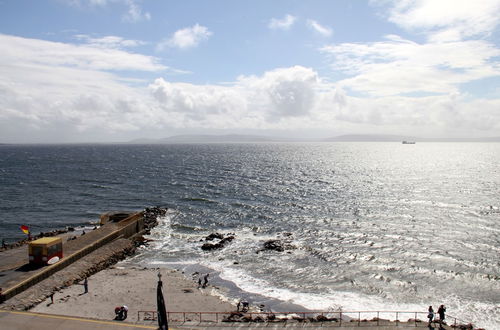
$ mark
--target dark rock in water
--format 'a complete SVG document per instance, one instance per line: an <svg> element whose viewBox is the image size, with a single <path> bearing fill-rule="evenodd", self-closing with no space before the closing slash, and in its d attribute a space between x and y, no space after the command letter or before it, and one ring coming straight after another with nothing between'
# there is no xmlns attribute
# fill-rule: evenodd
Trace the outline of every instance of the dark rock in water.
<svg viewBox="0 0 500 330"><path fill-rule="evenodd" d="M269 240L264 243L264 249L268 250L272 250L280 252L282 252L285 250L284 247L283 242L279 240Z"/></svg>
<svg viewBox="0 0 500 330"><path fill-rule="evenodd" d="M257 251L258 254L261 251L270 250L274 251L283 252L286 250L290 250L295 249L297 248L288 241L276 239L277 240L269 240L264 243L263 248L263 249Z"/></svg>
<svg viewBox="0 0 500 330"><path fill-rule="evenodd" d="M212 233L206 237L205 240L210 241L215 240L213 239L218 239L222 240L224 237L224 235L219 233Z"/></svg>
<svg viewBox="0 0 500 330"><path fill-rule="evenodd" d="M232 236L226 236L228 237L223 237L219 242L215 243L206 243L202 245L201 249L207 251L215 250L216 249L220 249L224 247L225 245L226 244L232 241L236 237Z"/></svg>

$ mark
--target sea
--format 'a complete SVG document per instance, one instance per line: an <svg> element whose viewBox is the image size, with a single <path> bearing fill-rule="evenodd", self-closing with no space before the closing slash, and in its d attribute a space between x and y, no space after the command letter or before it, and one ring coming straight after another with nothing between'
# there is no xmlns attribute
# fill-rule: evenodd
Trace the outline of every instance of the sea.
<svg viewBox="0 0 500 330"><path fill-rule="evenodd" d="M151 243L127 262L138 266L180 269L196 280L197 273L211 272L210 281L220 288L220 294L229 300L243 298L268 310L371 311L390 311L425 312L429 306L445 305L449 316L489 329L500 329L500 143L419 143L412 145L390 142L329 143L187 144L155 145L0 145L0 237L8 243L24 238L20 225L27 225L33 233L68 227L94 226L102 213L114 210L138 211L151 206L168 207L168 212L149 236ZM204 238L211 233L232 234L236 238L223 248L215 251L203 251ZM282 240L288 248L283 251L262 250L268 240Z"/></svg>

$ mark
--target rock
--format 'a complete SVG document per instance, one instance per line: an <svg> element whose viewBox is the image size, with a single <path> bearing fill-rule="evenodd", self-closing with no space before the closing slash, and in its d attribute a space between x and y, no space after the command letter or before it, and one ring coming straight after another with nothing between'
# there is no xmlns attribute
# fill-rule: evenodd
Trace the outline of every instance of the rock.
<svg viewBox="0 0 500 330"><path fill-rule="evenodd" d="M284 250L284 246L282 241L278 240L269 240L264 243L264 249L268 250L272 250L280 252L283 252Z"/></svg>
<svg viewBox="0 0 500 330"><path fill-rule="evenodd" d="M206 243L202 245L201 249L205 251L209 251L223 248L225 245L235 239L235 237L231 235L232 236L227 236L222 238L219 242L215 243Z"/></svg>
<svg viewBox="0 0 500 330"><path fill-rule="evenodd" d="M224 235L219 233L212 233L206 237L205 240L207 241L211 241L215 239L217 239L222 240L224 237Z"/></svg>
<svg viewBox="0 0 500 330"><path fill-rule="evenodd" d="M280 252L284 252L286 250L292 250L297 248L289 242L291 241L276 239L272 240L269 240L264 243L263 248L255 252L257 253L268 250Z"/></svg>

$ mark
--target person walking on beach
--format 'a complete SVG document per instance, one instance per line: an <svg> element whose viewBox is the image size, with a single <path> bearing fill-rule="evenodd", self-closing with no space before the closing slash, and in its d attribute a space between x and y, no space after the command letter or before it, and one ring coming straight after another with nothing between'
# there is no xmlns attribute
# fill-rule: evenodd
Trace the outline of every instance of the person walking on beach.
<svg viewBox="0 0 500 330"><path fill-rule="evenodd" d="M445 324L447 323L444 323L445 318L445 314L446 310L445 306L442 303L439 308L437 312L438 312L440 318L439 322L441 327L443 323Z"/></svg>
<svg viewBox="0 0 500 330"><path fill-rule="evenodd" d="M208 280L209 274L206 274L204 277L203 288L207 288L206 287L208 284Z"/></svg>
<svg viewBox="0 0 500 330"><path fill-rule="evenodd" d="M88 293L88 279L86 278L85 277L83 285L84 287L84 293Z"/></svg>
<svg viewBox="0 0 500 330"><path fill-rule="evenodd" d="M428 317L429 321L428 325L430 326L433 320L434 316L434 312L432 306L429 306L428 313Z"/></svg>

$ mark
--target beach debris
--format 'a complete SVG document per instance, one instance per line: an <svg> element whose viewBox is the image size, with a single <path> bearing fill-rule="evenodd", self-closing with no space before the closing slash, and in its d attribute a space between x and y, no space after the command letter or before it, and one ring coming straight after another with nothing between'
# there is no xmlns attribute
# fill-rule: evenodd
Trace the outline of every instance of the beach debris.
<svg viewBox="0 0 500 330"><path fill-rule="evenodd" d="M235 239L235 238L234 234L226 234L226 236L223 235L218 233L212 233L205 238L205 241L211 241L215 239L219 239L219 241L215 243L204 243L201 247L201 249L205 251L209 251L223 248L225 245Z"/></svg>

